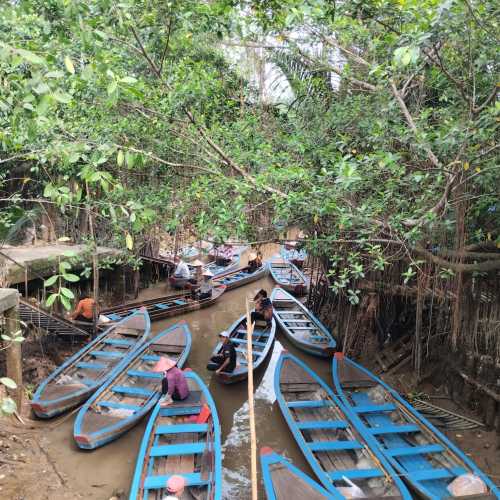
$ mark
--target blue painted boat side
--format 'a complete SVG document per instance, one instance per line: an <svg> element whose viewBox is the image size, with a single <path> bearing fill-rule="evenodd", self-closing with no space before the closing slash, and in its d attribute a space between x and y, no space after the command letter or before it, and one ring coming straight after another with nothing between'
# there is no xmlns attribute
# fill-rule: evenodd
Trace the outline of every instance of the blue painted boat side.
<svg viewBox="0 0 500 500"><path fill-rule="evenodd" d="M219 277L221 275L228 272L236 270L240 266L241 255L238 254L234 256L232 263L227 266L219 266L215 264L215 261L204 266L204 270L210 270L214 274L213 278Z"/></svg>
<svg viewBox="0 0 500 500"><path fill-rule="evenodd" d="M206 401L210 409L213 424L214 466L212 482L214 486L213 497L214 500L221 500L222 496L222 453L221 432L220 423L215 403L208 388L201 378L194 372L186 372L186 377L194 380L203 393ZM140 489L142 472L143 472L145 461L148 460L147 452L151 434L153 431L161 406L157 403L150 417L140 445L130 491L129 500L137 500ZM211 498L209 494L207 498Z"/></svg>
<svg viewBox="0 0 500 500"><path fill-rule="evenodd" d="M292 499L277 498L272 481L272 473L270 470L270 466L274 464L279 463L290 470L295 475L310 486L320 494L329 499L337 498L310 477L295 466L289 461L280 455L274 452L267 454L261 454L260 458L263 477L263 481L266 494L268 500L294 500ZM341 498L345 498L342 495Z"/></svg>
<svg viewBox="0 0 500 500"><path fill-rule="evenodd" d="M293 288L299 284L293 285L289 281L281 279L277 274L273 267L274 262L279 263L272 259L269 264L270 272L275 282L284 287L289 287ZM291 261L285 260L284 263L296 272L303 281L303 285L306 290L309 286L309 280L302 271L295 266Z"/></svg>
<svg viewBox="0 0 500 500"><path fill-rule="evenodd" d="M430 430L436 437L440 441L450 450L466 465L470 468L472 472L481 478L490 489L493 494L500 499L500 490L483 471L440 431L429 421L399 395L400 394L369 370L353 361L344 357L344 362L349 363L363 372L388 391L390 395L418 420L422 423L422 426ZM334 385L337 393L351 413L355 413L351 409L351 404L344 392L338 377L338 360L333 358L332 365L332 373ZM376 445L391 464L397 469L401 469L396 460L392 457L385 454L383 449L377 440L375 440ZM357 417L359 421L359 425L367 429L366 425ZM420 490L423 495L427 497L424 491ZM411 482L411 475L407 478ZM418 489L418 484L413 483Z"/></svg>
<svg viewBox="0 0 500 500"><path fill-rule="evenodd" d="M287 300L293 301L301 310L330 340L329 344L326 347L333 349L336 347L336 342L329 330L324 325L315 315L298 300L284 289L275 286L271 294L271 301L275 301L275 296L278 291L286 295ZM308 341L299 341L295 336L291 334L285 323L277 314L273 314L274 317L291 342L304 351L310 354L327 358L332 355L323 351L323 346L319 347L318 345Z"/></svg>
<svg viewBox="0 0 500 500"><path fill-rule="evenodd" d="M346 418L346 421L355 427L365 441L367 446L376 457L385 471L390 475L404 500L411 500L412 497L399 477L381 452L372 438L365 429L358 429L352 420L352 412L348 410L320 377L304 363L299 359L289 353L285 353L280 356L275 370L274 383L275 392L277 400L283 415L298 445L312 469L325 488L332 494L335 499L344 499L344 496L339 493L328 476L320 466L294 420L281 392L280 381L280 374L285 360L289 359L296 363L302 368L319 384L329 397L339 408Z"/></svg>
<svg viewBox="0 0 500 500"><path fill-rule="evenodd" d="M77 397L87 395L87 397L106 381L110 373L94 384L86 389L82 389L66 396L50 400L42 399L43 392L48 384L62 373L84 355L91 351L118 326L128 321L131 317L142 314L145 318L145 329L144 334L138 341L133 349L124 357L124 360L143 344L149 335L151 324L148 312L138 310L120 321L106 330L101 334L68 359L48 376L38 387L32 399L32 403L36 404L49 405L57 404L59 408L41 413L37 412L37 415L43 418L50 418L67 410L75 405L69 400L65 405L63 402Z"/></svg>
<svg viewBox="0 0 500 500"><path fill-rule="evenodd" d="M249 274L243 271L245 267L232 271L228 271L221 274L213 280L222 285L226 285L228 290L236 288L242 285L256 280L267 275L269 272L269 266L266 261L262 266L254 272ZM230 276L225 276L229 274L233 274Z"/></svg>
<svg viewBox="0 0 500 500"><path fill-rule="evenodd" d="M180 326L184 329L186 336L186 346L177 363L180 368L184 365L191 349L192 339L187 323L182 321L173 325L159 334L117 365L110 374L107 381L82 407L78 413L74 423L74 437L81 435L83 422L86 413L92 404L106 391L114 385L114 379L124 371L154 343ZM94 433L87 435L89 439L90 443L84 443L76 441L79 447L87 449L94 449L108 443L121 435L139 422L154 406L161 396L160 387L154 395L149 398L143 408L139 411L113 425L105 427ZM112 435L100 438L98 436L112 432Z"/></svg>

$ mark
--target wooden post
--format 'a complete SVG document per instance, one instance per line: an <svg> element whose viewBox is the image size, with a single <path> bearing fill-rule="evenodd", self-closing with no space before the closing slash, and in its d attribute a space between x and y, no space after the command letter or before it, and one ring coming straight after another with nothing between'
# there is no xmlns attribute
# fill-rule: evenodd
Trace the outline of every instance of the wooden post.
<svg viewBox="0 0 500 500"><path fill-rule="evenodd" d="M248 372L248 394L249 416L250 435L251 445L251 468L252 500L257 500L257 450L256 437L255 422L253 384L253 358L252 343L254 326L251 322L251 317L248 299L246 300L247 340L247 350Z"/></svg>
<svg viewBox="0 0 500 500"><path fill-rule="evenodd" d="M22 403L22 366L21 343L17 342L11 342L7 344L7 348L5 352L6 356L6 373L7 377L12 379L17 385L17 389L13 390L14 398L19 411ZM16 337L20 327L18 316L18 298L19 294L17 290L11 289L0 289L0 313L3 313L5 318L5 332L10 337Z"/></svg>

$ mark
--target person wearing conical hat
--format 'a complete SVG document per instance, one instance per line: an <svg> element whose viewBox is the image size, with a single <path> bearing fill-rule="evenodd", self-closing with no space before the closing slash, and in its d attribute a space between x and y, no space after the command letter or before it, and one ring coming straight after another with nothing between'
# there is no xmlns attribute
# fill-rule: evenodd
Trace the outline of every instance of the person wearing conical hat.
<svg viewBox="0 0 500 500"><path fill-rule="evenodd" d="M251 274L253 273L262 266L262 253L259 251L255 252L251 252L249 255L248 260L248 265L246 271L247 273Z"/></svg>
<svg viewBox="0 0 500 500"><path fill-rule="evenodd" d="M198 259L197 259L189 265L193 268L194 268L193 278L189 280L191 284L200 286L203 281L203 269L204 263Z"/></svg>
<svg viewBox="0 0 500 500"><path fill-rule="evenodd" d="M202 273L202 278L201 285L195 289L194 289L192 294L192 298L196 300L202 300L211 298L213 291L213 285L212 281L213 273L209 269L205 269Z"/></svg>
<svg viewBox="0 0 500 500"><path fill-rule="evenodd" d="M182 370L176 366L176 361L162 355L160 359L156 364L153 369L154 372L159 372L163 374L161 385L162 387L162 396L160 400L162 406L168 405L174 401L181 401L185 399L189 396L189 389L187 380Z"/></svg>

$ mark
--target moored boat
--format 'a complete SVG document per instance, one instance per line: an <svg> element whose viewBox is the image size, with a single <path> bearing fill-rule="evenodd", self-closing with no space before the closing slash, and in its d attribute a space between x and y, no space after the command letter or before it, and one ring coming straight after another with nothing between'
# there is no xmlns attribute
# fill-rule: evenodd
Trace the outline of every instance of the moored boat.
<svg viewBox="0 0 500 500"><path fill-rule="evenodd" d="M189 498L212 500L221 500L222 474L221 433L217 410L213 399L207 387L200 377L193 372L186 372L190 394L185 401L174 402L163 408L157 403L149 419L140 447L128 500L144 500L148 498L162 498L167 495L166 484L171 475L180 475L186 480L186 488Z"/></svg>
<svg viewBox="0 0 500 500"><path fill-rule="evenodd" d="M150 319L146 309L140 309L113 325L67 360L42 382L35 393L31 402L32 409L36 416L43 418L50 418L79 405L89 398L98 388L106 382L114 367L133 352L136 348L145 342L150 334Z"/></svg>
<svg viewBox="0 0 500 500"><path fill-rule="evenodd" d="M277 258L275 258L269 262L270 272L275 282L281 287L289 292L299 295L304 295L308 292L309 284L309 280L296 266L289 261Z"/></svg>
<svg viewBox="0 0 500 500"><path fill-rule="evenodd" d="M211 297L199 300L192 298L191 292L185 292L144 301L125 304L108 308L101 311L101 315L105 316L113 321L118 321L123 317L141 307L146 308L152 321L163 319L198 310L209 306L213 304L218 300L225 290L225 286L214 287Z"/></svg>
<svg viewBox="0 0 500 500"><path fill-rule="evenodd" d="M232 324L228 330L230 340L235 346L237 357L236 367L233 372L222 372L219 374L215 374L217 380L225 384L229 384L245 380L248 376L247 340L246 315L243 315ZM273 318L269 327L265 322L256 322L254 329L252 340L253 370L257 370L262 365L269 354L274 341L275 336L276 324ZM222 346L222 342L218 342L211 356L218 354Z"/></svg>
<svg viewBox="0 0 500 500"><path fill-rule="evenodd" d="M419 497L427 499L472 498L482 500L500 498L500 491L490 479L457 447L393 389L365 368L338 353L332 362L332 376L337 393L346 407L356 414L363 430L373 436L381 452ZM484 492L475 496L461 496L455 493L464 479L470 480L472 475L484 484Z"/></svg>
<svg viewBox="0 0 500 500"><path fill-rule="evenodd" d="M216 285L226 285L226 292L265 277L269 272L268 264L264 264L253 273L248 273L248 267L243 267L236 270L227 272L220 275L211 281Z"/></svg>
<svg viewBox="0 0 500 500"><path fill-rule="evenodd" d="M281 288L275 287L272 292L270 297L273 304L273 315L276 321L290 341L299 348L307 353L323 357L332 357L335 351L336 343L332 335L319 319L300 302L290 294Z"/></svg>
<svg viewBox="0 0 500 500"><path fill-rule="evenodd" d="M280 255L283 259L291 262L301 269L307 256L307 251L303 248L298 250L295 245L285 245L280 246Z"/></svg>
<svg viewBox="0 0 500 500"><path fill-rule="evenodd" d="M85 449L93 449L103 445L117 438L134 426L154 407L161 395L161 381L162 375L153 371L154 365L159 361L161 356L166 356L174 360L180 369L184 364L191 349L191 334L185 321L181 321L159 334L136 351L128 358L114 368L108 380L80 410L74 424L74 438L78 446Z"/></svg>
<svg viewBox="0 0 500 500"><path fill-rule="evenodd" d="M263 447L260 452L260 456L264 487L266 494L267 500L322 500L335 498L319 484L295 466L288 460L273 451L271 448Z"/></svg>
<svg viewBox="0 0 500 500"><path fill-rule="evenodd" d="M219 265L214 261L207 264L203 267L204 271L210 271L213 275L214 279L225 273L232 271L237 270L240 264L241 257L239 254L234 256L227 265Z"/></svg>
<svg viewBox="0 0 500 500"><path fill-rule="evenodd" d="M372 437L357 430L353 424L354 417L344 407L325 382L304 363L286 351L280 357L276 366L274 383L277 401L288 425L301 450L317 477L334 498L365 497L391 500L402 499L408 500L412 498L401 480L378 449Z"/></svg>

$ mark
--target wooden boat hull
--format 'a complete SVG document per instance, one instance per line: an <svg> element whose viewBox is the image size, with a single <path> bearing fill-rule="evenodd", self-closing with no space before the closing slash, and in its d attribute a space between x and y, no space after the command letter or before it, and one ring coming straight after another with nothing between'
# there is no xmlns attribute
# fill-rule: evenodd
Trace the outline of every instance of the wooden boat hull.
<svg viewBox="0 0 500 500"><path fill-rule="evenodd" d="M165 355L177 361L177 366L182 367L187 359L191 346L191 334L185 321L181 321L159 334L136 351L113 370L106 384L97 391L92 398L88 400L80 410L74 424L74 438L78 446L85 449L94 449L115 440L134 426L147 414L151 411L161 396L161 374L152 371L154 364L159 360L161 355Z"/></svg>
<svg viewBox="0 0 500 500"><path fill-rule="evenodd" d="M274 259L269 263L271 276L278 285L285 290L296 295L304 295L308 293L309 286L309 282L306 276L293 264L291 262L280 259Z"/></svg>
<svg viewBox="0 0 500 500"><path fill-rule="evenodd" d="M88 399L96 390L106 382L115 365L125 359L144 343L150 333L150 320L146 311L140 310L113 325L67 360L42 382L35 393L31 402L31 407L36 416L40 418L51 418L73 408L78 406ZM126 332L125 327L131 328L129 334L120 332Z"/></svg>
<svg viewBox="0 0 500 500"><path fill-rule="evenodd" d="M276 398L283 415L293 435L309 464L324 488L335 498L344 498L338 487L345 485L343 478L347 478L363 491L366 497L390 500L401 499L408 500L412 498L401 480L380 452L371 436L356 429L356 416L347 411L325 382L304 363L293 355L286 352L280 356L276 367L274 382Z"/></svg>
<svg viewBox="0 0 500 500"><path fill-rule="evenodd" d="M283 289L277 287L273 289L270 297L273 304L273 315L277 323L290 341L300 349L312 355L323 357L329 357L333 356L336 347L336 343L332 335L316 316L294 297Z"/></svg>
<svg viewBox="0 0 500 500"><path fill-rule="evenodd" d="M236 344L237 358L237 364L234 372L223 372L219 374L215 374L216 379L223 384L232 384L248 379L248 364L246 360L247 344L247 339L246 328L241 325L247 319L245 314L232 324L228 330L232 342ZM252 346L254 359L253 364L253 371L257 370L262 366L270 352L275 338L276 324L273 317L270 328L257 325L255 325ZM223 344L219 341L212 353L212 356L217 355Z"/></svg>
<svg viewBox="0 0 500 500"><path fill-rule="evenodd" d="M307 257L307 253L305 249L297 250L295 248L288 250L283 244L280 248L280 255L283 259L291 262L299 268L302 269L304 262Z"/></svg>
<svg viewBox="0 0 500 500"><path fill-rule="evenodd" d="M132 311L140 307L146 308L152 321L160 320L184 314L204 308L213 305L221 296L225 290L225 286L221 286L214 289L211 297L206 299L198 300L191 299L191 292L186 292L164 297L112 307L101 311L101 314L107 317L113 321L118 320Z"/></svg>
<svg viewBox="0 0 500 500"><path fill-rule="evenodd" d="M187 489L196 488L195 498L202 498L218 500L222 499L222 470L221 433L218 415L215 403L207 387L198 375L193 372L186 373L191 394L186 402L174 403L162 409L158 402L150 417L140 446L130 491L129 500L145 500L150 494L155 498L166 494L165 488L169 475L179 474L186 479ZM206 423L200 424L195 423L187 424L183 421L186 415L198 415L205 403L210 410L210 416ZM182 460L182 469L179 473L179 456Z"/></svg>
<svg viewBox="0 0 500 500"><path fill-rule="evenodd" d="M334 498L330 493L315 481L296 467L289 461L269 448L262 448L260 454L263 482L265 491L268 500L326 500Z"/></svg>
<svg viewBox="0 0 500 500"><path fill-rule="evenodd" d="M212 272L214 279L226 273L237 270L240 264L241 259L240 255L235 255L232 260L227 266L223 266L217 265L215 261L205 265L203 268L205 271L208 270Z"/></svg>
<svg viewBox="0 0 500 500"><path fill-rule="evenodd" d="M393 389L368 370L338 353L332 363L332 375L336 391L346 407L357 414L360 430L373 435L379 450L415 492L418 497L433 500L452 498L446 486L454 479L462 474L469 473L479 476L490 490L488 494L472 497L479 499L500 498L500 491L490 479L472 461Z"/></svg>
<svg viewBox="0 0 500 500"><path fill-rule="evenodd" d="M263 264L261 268L257 269L254 273L246 273L245 271L248 267L243 267L233 271L225 273L212 280L214 284L226 286L226 291L228 291L245 285L265 277L269 272L268 264Z"/></svg>

